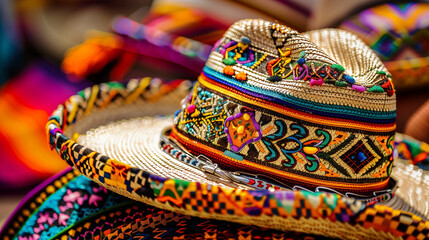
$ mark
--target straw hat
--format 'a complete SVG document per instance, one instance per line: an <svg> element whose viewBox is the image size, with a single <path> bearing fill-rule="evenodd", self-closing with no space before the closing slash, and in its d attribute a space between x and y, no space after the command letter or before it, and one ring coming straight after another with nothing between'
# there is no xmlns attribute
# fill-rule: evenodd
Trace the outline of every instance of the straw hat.
<svg viewBox="0 0 429 240"><path fill-rule="evenodd" d="M6 240L15 239L25 240L36 239L74 239L78 240L89 239L146 239L161 239L168 240L181 239L185 240L206 239L226 239L230 240L237 239L270 239L274 240L283 239L303 239L310 240L322 238L307 233L291 232L284 232L236 223L216 220L193 217L157 208L125 197L114 193L106 189L69 167L69 168L45 181L30 192L19 204L13 213L4 224L0 231L0 239Z"/></svg>
<svg viewBox="0 0 429 240"><path fill-rule="evenodd" d="M300 34L288 27L260 20L243 20L234 24L216 44L197 83L193 86L187 81L174 81L166 84L148 78L130 81L127 86L110 83L87 89L70 98L55 111L47 125L51 145L61 157L85 175L105 187L125 196L164 209L193 216L229 221L286 231L304 232L323 236L356 239L407 237L425 238L429 236L429 210L425 200L428 196L428 173L398 159L394 168L395 95L389 74L374 53L356 36L341 30L327 29ZM180 108L172 118L165 116Z"/></svg>

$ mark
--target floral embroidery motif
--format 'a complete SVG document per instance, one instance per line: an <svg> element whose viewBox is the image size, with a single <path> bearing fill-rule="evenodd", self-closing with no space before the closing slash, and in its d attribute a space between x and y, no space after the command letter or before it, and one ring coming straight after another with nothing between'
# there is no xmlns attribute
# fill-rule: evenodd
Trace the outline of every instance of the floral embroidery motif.
<svg viewBox="0 0 429 240"><path fill-rule="evenodd" d="M316 130L315 135L324 137L322 140L314 139L303 142L301 140L309 136L308 129L301 125L296 123L291 124L289 128L296 133L285 138L284 137L287 131L287 126L283 121L277 120L273 123L277 126L277 131L270 135L263 137L263 141L270 153L264 159L269 162L275 161L280 157L279 153L274 146L278 146L286 159L282 160L281 164L283 167L294 168L297 162L295 155L293 154L297 153L301 154L307 161L305 168L307 171L312 172L316 171L319 167L320 160L317 154L330 142L331 138L329 133L320 129ZM276 140L276 144L272 143Z"/></svg>
<svg viewBox="0 0 429 240"><path fill-rule="evenodd" d="M95 212L99 212L128 200L124 197L108 192L105 188L100 186L94 182L83 176L77 176L63 187L59 189L47 198L43 204L38 209L35 214L30 217L21 228L17 239L35 240L40 239L51 239L54 235L75 224L80 220L84 219Z"/></svg>
<svg viewBox="0 0 429 240"><path fill-rule="evenodd" d="M377 74L380 74L382 77L384 82L380 87L387 92L388 96L392 96L395 92L395 90L394 86L392 82L391 75L390 75L383 71L377 71ZM376 92L381 92L381 89L377 88L379 86L375 85L377 86L373 86L369 91Z"/></svg>
<svg viewBox="0 0 429 240"><path fill-rule="evenodd" d="M338 64L334 64L331 66L324 65L316 67L312 62L309 67L306 63L305 52L301 52L300 57L296 65L293 70L293 75L295 80L310 80L310 86L319 85L324 85L325 81L336 85L340 87L345 87L350 84L356 91L361 91L363 86L354 85L355 81L353 77L346 75L344 67ZM362 89L365 91L365 88Z"/></svg>
<svg viewBox="0 0 429 240"><path fill-rule="evenodd" d="M240 72L236 74L234 70L231 66L237 64L252 64L255 60L255 54L252 50L250 46L251 42L249 38L242 36L240 42L232 41L232 40L219 47L218 50L223 56L222 62L226 65L223 69L223 73L230 76L235 76L236 79L242 81L247 81L247 74L244 72Z"/></svg>
<svg viewBox="0 0 429 240"><path fill-rule="evenodd" d="M269 60L266 64L264 73L268 75L267 80L271 82L277 82L290 77L295 80L300 80L309 81L310 86L322 85L328 83L340 87L349 87L353 90L360 92L387 92L388 96L392 96L395 90L391 81L391 76L381 70L376 73L382 77L382 83L367 89L365 86L355 84L355 79L345 73L344 67L338 64L334 64L330 66L316 62L309 63L305 57L307 52L302 51L298 60L291 59L291 49L289 48L282 50L281 47L277 46L279 56L273 60ZM230 40L223 45L217 48L217 51L222 54L223 58L222 62L226 65L222 71L225 75L233 76L240 81L246 81L248 76L241 72L237 75L235 70L230 66L240 64L254 69L267 60L267 54L260 53L251 49L251 40L246 37L242 37L240 42Z"/></svg>
<svg viewBox="0 0 429 240"><path fill-rule="evenodd" d="M252 142L255 142L261 139L262 133L258 124L255 119L255 112L241 112L234 116L227 118L225 122L225 133L227 134L228 140L231 146L231 150L235 152L239 152L244 146Z"/></svg>

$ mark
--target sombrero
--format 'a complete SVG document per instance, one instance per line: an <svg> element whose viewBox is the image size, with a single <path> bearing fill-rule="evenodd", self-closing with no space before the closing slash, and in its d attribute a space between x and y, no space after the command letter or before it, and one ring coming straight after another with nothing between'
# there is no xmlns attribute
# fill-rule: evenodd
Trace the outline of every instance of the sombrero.
<svg viewBox="0 0 429 240"><path fill-rule="evenodd" d="M393 142L395 133L395 93L389 74L374 53L354 35L341 30L327 29L300 34L285 26L260 20L243 20L234 24L216 44L197 82L193 86L187 81L174 81L164 84L158 79L132 80L125 86L115 83L106 83L89 88L70 98L55 111L47 125L51 146L66 161L86 176L114 192L159 208L193 216L234 222L285 231L302 232L329 237L357 239L384 238L425 238L429 237L428 207L425 200L429 197L427 172L398 159L394 160ZM173 117L167 117L178 109Z"/></svg>
<svg viewBox="0 0 429 240"><path fill-rule="evenodd" d="M157 208L125 197L110 191L102 187L69 167L60 173L48 179L38 186L24 198L0 230L0 239L8 240L13 239L27 240L32 239L75 239L79 240L88 239L172 239L220 239L278 239L287 238L292 240L297 239L313 240L320 237L305 233L291 232L285 232L218 220L193 217Z"/></svg>

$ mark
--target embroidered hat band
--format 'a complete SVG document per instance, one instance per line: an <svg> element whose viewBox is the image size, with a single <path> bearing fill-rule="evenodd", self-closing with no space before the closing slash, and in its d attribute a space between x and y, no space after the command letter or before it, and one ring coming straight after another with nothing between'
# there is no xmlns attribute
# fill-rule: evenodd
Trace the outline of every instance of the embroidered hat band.
<svg viewBox="0 0 429 240"><path fill-rule="evenodd" d="M364 194L387 189L393 164L393 143L396 118L394 89L389 75L381 62L371 50L359 39L347 32L331 29L311 32L302 35L284 26L259 20L244 20L233 25L216 45L192 92L184 101L181 111L176 114L171 136L192 153L205 155L224 168L268 175L287 185L300 185L311 190L323 186L343 193L350 192Z"/></svg>

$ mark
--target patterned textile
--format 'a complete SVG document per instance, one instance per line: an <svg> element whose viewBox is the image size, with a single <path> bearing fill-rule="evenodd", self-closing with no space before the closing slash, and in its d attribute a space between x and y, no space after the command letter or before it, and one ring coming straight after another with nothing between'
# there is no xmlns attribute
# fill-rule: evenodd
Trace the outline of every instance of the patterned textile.
<svg viewBox="0 0 429 240"><path fill-rule="evenodd" d="M429 144L417 140L402 134L397 134L397 139L395 142L395 147L398 152L399 156L410 161L412 164L417 166L425 170L429 170Z"/></svg>
<svg viewBox="0 0 429 240"><path fill-rule="evenodd" d="M147 16L142 20L142 24L150 28L156 29L160 31L167 32L176 36L180 36L194 40L212 46L224 33L232 22L215 15L208 14L208 12L198 8L197 6L191 6L180 2L164 1L161 0L152 6ZM216 7L222 7L223 2L219 2ZM241 10L245 11L245 7Z"/></svg>
<svg viewBox="0 0 429 240"><path fill-rule="evenodd" d="M62 64L62 69L76 81L80 81L84 78L88 78L93 79L96 75L96 81L101 82L113 80L121 80L126 78L134 65L146 68L150 65L150 69L145 72L156 70L157 75L161 77L178 78L182 77L189 78L196 77L203 66L210 52L211 46L185 37L169 33L150 26L143 25L128 18L123 17L115 19L112 23L112 28L115 34L103 33L89 39L83 43L71 49L67 52ZM100 73L108 71L107 78L100 78ZM171 74L166 76L165 69L169 69L168 73Z"/></svg>
<svg viewBox="0 0 429 240"><path fill-rule="evenodd" d="M157 1L153 5L145 18L140 21L134 21L129 18L122 17L112 20L112 33L100 33L90 38L83 43L69 50L66 54L62 64L63 70L72 76L76 82L84 78L89 78L96 82L106 82L112 80L126 79L133 68L146 70L145 74L147 75L147 65L157 70L159 77L168 78L196 78L208 57L211 48L234 21L230 18L226 19L211 13L212 9L180 2L166 1ZM297 3L272 0L265 0L263 4L258 1L246 1L238 4L225 1L216 2L206 5L218 9L227 8L231 5L240 11L240 15L259 16L266 18L273 17L280 21L295 25L302 31L310 14L310 9ZM172 74L169 76L162 75L167 67ZM238 20L239 16L233 17Z"/></svg>
<svg viewBox="0 0 429 240"><path fill-rule="evenodd" d="M392 74L395 84L399 88L415 88L419 86L427 86L429 83L429 47L427 40L429 36L429 24L427 20L429 16L429 3L425 2L403 2L401 3L386 3L374 6L364 10L349 18L342 22L339 27L356 34L364 40L380 57L384 62L387 68Z"/></svg>
<svg viewBox="0 0 429 240"><path fill-rule="evenodd" d="M69 96L82 88L89 86L88 82L83 82L79 84L73 84L67 81L65 75L55 66L47 62L41 60L32 62L18 75L3 85L0 91L0 151L1 155L0 162L0 191L4 192L11 189L16 189L28 187L40 182L50 176L58 172L66 166L46 147L44 143L46 139L44 126L49 115L55 108L58 101L63 101Z"/></svg>

